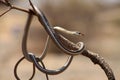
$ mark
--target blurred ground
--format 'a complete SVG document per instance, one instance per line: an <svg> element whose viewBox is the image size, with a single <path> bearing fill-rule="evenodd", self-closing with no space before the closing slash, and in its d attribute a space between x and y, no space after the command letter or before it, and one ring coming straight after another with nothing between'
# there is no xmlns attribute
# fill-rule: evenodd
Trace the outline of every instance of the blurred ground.
<svg viewBox="0 0 120 80"><path fill-rule="evenodd" d="M37 4L43 11L48 18L51 24L54 26L58 25L70 30L77 30L85 34L85 36L83 37L74 37L65 35L74 42L82 41L86 44L87 48L88 49L94 52L96 52L103 56L106 61L108 62L116 76L116 80L120 79L120 47L120 5L119 0L116 2L117 0L110 2L107 0L106 2L102 2L99 0L69 0L63 1L65 0L57 1L45 0L41 2L39 1L41 5L39 6L39 3L35 2L36 6ZM0 18L0 28L1 26L0 33L0 70L1 68L0 76L0 80L15 80L13 73L13 69L15 64L22 55L21 46L23 31L27 17L27 14L19 11L13 10L7 14L1 17ZM104 73L100 68L99 66L96 66L88 59L80 55L75 57L74 60L69 68L64 72L59 75L51 76L50 75L50 80L74 80L78 79L83 80L107 80L107 79ZM36 17L34 17L31 27L28 42L28 50L38 55L41 53L44 47L45 41L47 35L45 31L41 25L38 21ZM47 57L45 59L46 66L50 69L54 69L58 68L64 64L67 59L67 56L60 51L53 43L50 43L50 46ZM32 69L32 64L26 61L25 61L21 63L18 71L20 76L23 80L27 80L30 75L31 75ZM13 4L27 9L29 5L27 0L22 0L21 2L19 1L13 0L12 2ZM38 71L34 79L35 80L46 80L45 75ZM0 3L0 14L6 10L7 10L7 7L3 6Z"/></svg>

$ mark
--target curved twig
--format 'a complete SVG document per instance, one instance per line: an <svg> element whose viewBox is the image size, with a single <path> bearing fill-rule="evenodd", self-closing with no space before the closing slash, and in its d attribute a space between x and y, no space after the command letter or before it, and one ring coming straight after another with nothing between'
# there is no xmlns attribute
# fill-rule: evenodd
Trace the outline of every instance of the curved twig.
<svg viewBox="0 0 120 80"><path fill-rule="evenodd" d="M21 62L26 58L24 57L23 57L19 60L18 61L15 65L14 70L14 75L17 80L21 80L18 75L17 72L18 67L20 63ZM32 76L27 80L32 80L35 75L36 70L35 69L35 65L33 63L33 71ZM41 60L39 61L44 69L46 69L46 68L43 62ZM48 74L46 73L45 72L46 78L48 80L49 80Z"/></svg>
<svg viewBox="0 0 120 80"><path fill-rule="evenodd" d="M65 65L60 68L56 70L49 70L42 67L37 60L39 59L35 59L37 58L32 54L29 55L34 64L37 68L39 70L44 73L46 73L50 75L54 75L59 74L66 70L69 66L72 61L73 57L74 56L70 56L67 61L65 64L63 64ZM39 61L41 61L40 59Z"/></svg>
<svg viewBox="0 0 120 80"><path fill-rule="evenodd" d="M22 39L22 51L24 56L25 56L26 59L27 59L28 61L32 62L29 56L29 53L27 49L27 37L28 37L28 31L29 31L29 28L33 17L32 12L29 13L28 15L27 22L24 30L23 39ZM31 11L31 10L30 10Z"/></svg>
<svg viewBox="0 0 120 80"><path fill-rule="evenodd" d="M42 65L45 70L46 68L42 60L40 60L40 62ZM48 74L46 73L45 72L46 76L46 79L49 80Z"/></svg>
<svg viewBox="0 0 120 80"><path fill-rule="evenodd" d="M14 75L17 80L21 80L20 79L17 73L17 69L21 61L22 61L26 58L24 57L23 57L15 64L14 71ZM36 69L35 71L35 65L33 63L33 71L32 76L28 79L31 80L32 80L35 74Z"/></svg>
<svg viewBox="0 0 120 80"><path fill-rule="evenodd" d="M17 72L17 68L20 62L24 59L26 58L24 57L23 57L15 64L14 71L14 75L17 80L21 80L20 79L18 76Z"/></svg>
<svg viewBox="0 0 120 80"><path fill-rule="evenodd" d="M32 75L29 80L32 80L34 78L36 70L35 69L35 65L33 63L33 71Z"/></svg>
<svg viewBox="0 0 120 80"><path fill-rule="evenodd" d="M39 55L39 59L42 60L44 59L47 53L48 47L49 47L50 37L48 36L46 41L44 49L41 55L40 57Z"/></svg>

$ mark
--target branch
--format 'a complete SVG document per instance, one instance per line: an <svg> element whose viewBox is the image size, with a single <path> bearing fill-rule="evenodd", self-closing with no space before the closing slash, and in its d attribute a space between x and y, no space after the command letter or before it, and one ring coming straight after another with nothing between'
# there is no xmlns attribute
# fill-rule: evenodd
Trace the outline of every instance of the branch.
<svg viewBox="0 0 120 80"><path fill-rule="evenodd" d="M5 5L6 6L11 6L11 5L8 0L2 1L0 0L0 3Z"/></svg>
<svg viewBox="0 0 120 80"><path fill-rule="evenodd" d="M115 80L115 77L112 70L105 60L104 61L103 57L100 56L96 53L94 53L88 50L84 50L81 54L84 56L88 57L94 64L98 64L104 71L108 79L109 80ZM64 45L65 46L69 49L75 50L80 48L79 47L82 45L77 45L74 43L65 38L64 40L64 38L60 36L62 38L58 38L61 39ZM66 41L67 41L67 42L66 43ZM69 47L69 45L70 45L70 46Z"/></svg>
<svg viewBox="0 0 120 80"><path fill-rule="evenodd" d="M29 10L26 10L22 8L16 7L18 6L12 6L14 5L10 4L8 0L5 0L5 2L1 1L0 2L2 4L8 7L11 7L9 9L0 15L0 18L2 16L11 10L14 9L18 10L23 12L30 13Z"/></svg>
<svg viewBox="0 0 120 80"><path fill-rule="evenodd" d="M108 80L115 80L115 77L112 70L105 60L104 61L103 57L100 56L96 53L94 53L88 50L84 50L82 54L82 55L87 57L91 59L90 60L95 64L98 64L104 71L106 74L108 78Z"/></svg>
<svg viewBox="0 0 120 80"><path fill-rule="evenodd" d="M0 13L0 18L2 16L11 10L13 8L9 8L8 10L1 14Z"/></svg>

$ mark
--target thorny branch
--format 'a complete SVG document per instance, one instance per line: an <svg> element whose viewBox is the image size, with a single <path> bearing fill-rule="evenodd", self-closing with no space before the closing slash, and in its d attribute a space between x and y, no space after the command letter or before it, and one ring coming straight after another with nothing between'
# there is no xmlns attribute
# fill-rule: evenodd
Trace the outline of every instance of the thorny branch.
<svg viewBox="0 0 120 80"><path fill-rule="evenodd" d="M88 57L94 64L98 64L104 71L105 72L108 79L109 80L115 80L115 77L112 70L105 60L104 61L103 57L100 56L96 53L94 53L88 50L84 50L81 54L84 56ZM58 34L58 36L62 43L66 48L74 50L75 48L75 50L79 49L80 46L78 42L78 44L75 44L67 39L63 36ZM5 1L0 0L0 3L4 4L4 5L9 7L9 9L0 15L0 18L2 16L11 10L14 9L25 12L29 14L30 12L31 11L20 8L16 6L11 5L8 0L3 0ZM18 63L16 66L15 71L17 69L17 65L22 61L20 59ZM35 15L34 12L33 15ZM47 76L47 73L46 74ZM17 74L16 75L17 77Z"/></svg>

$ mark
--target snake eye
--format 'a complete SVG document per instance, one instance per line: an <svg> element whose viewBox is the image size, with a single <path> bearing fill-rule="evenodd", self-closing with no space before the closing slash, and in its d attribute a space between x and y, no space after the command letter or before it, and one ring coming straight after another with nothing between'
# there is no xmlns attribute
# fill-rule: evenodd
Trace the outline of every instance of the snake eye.
<svg viewBox="0 0 120 80"><path fill-rule="evenodd" d="M77 35L85 36L83 35L85 34L78 32L80 31L76 31Z"/></svg>

